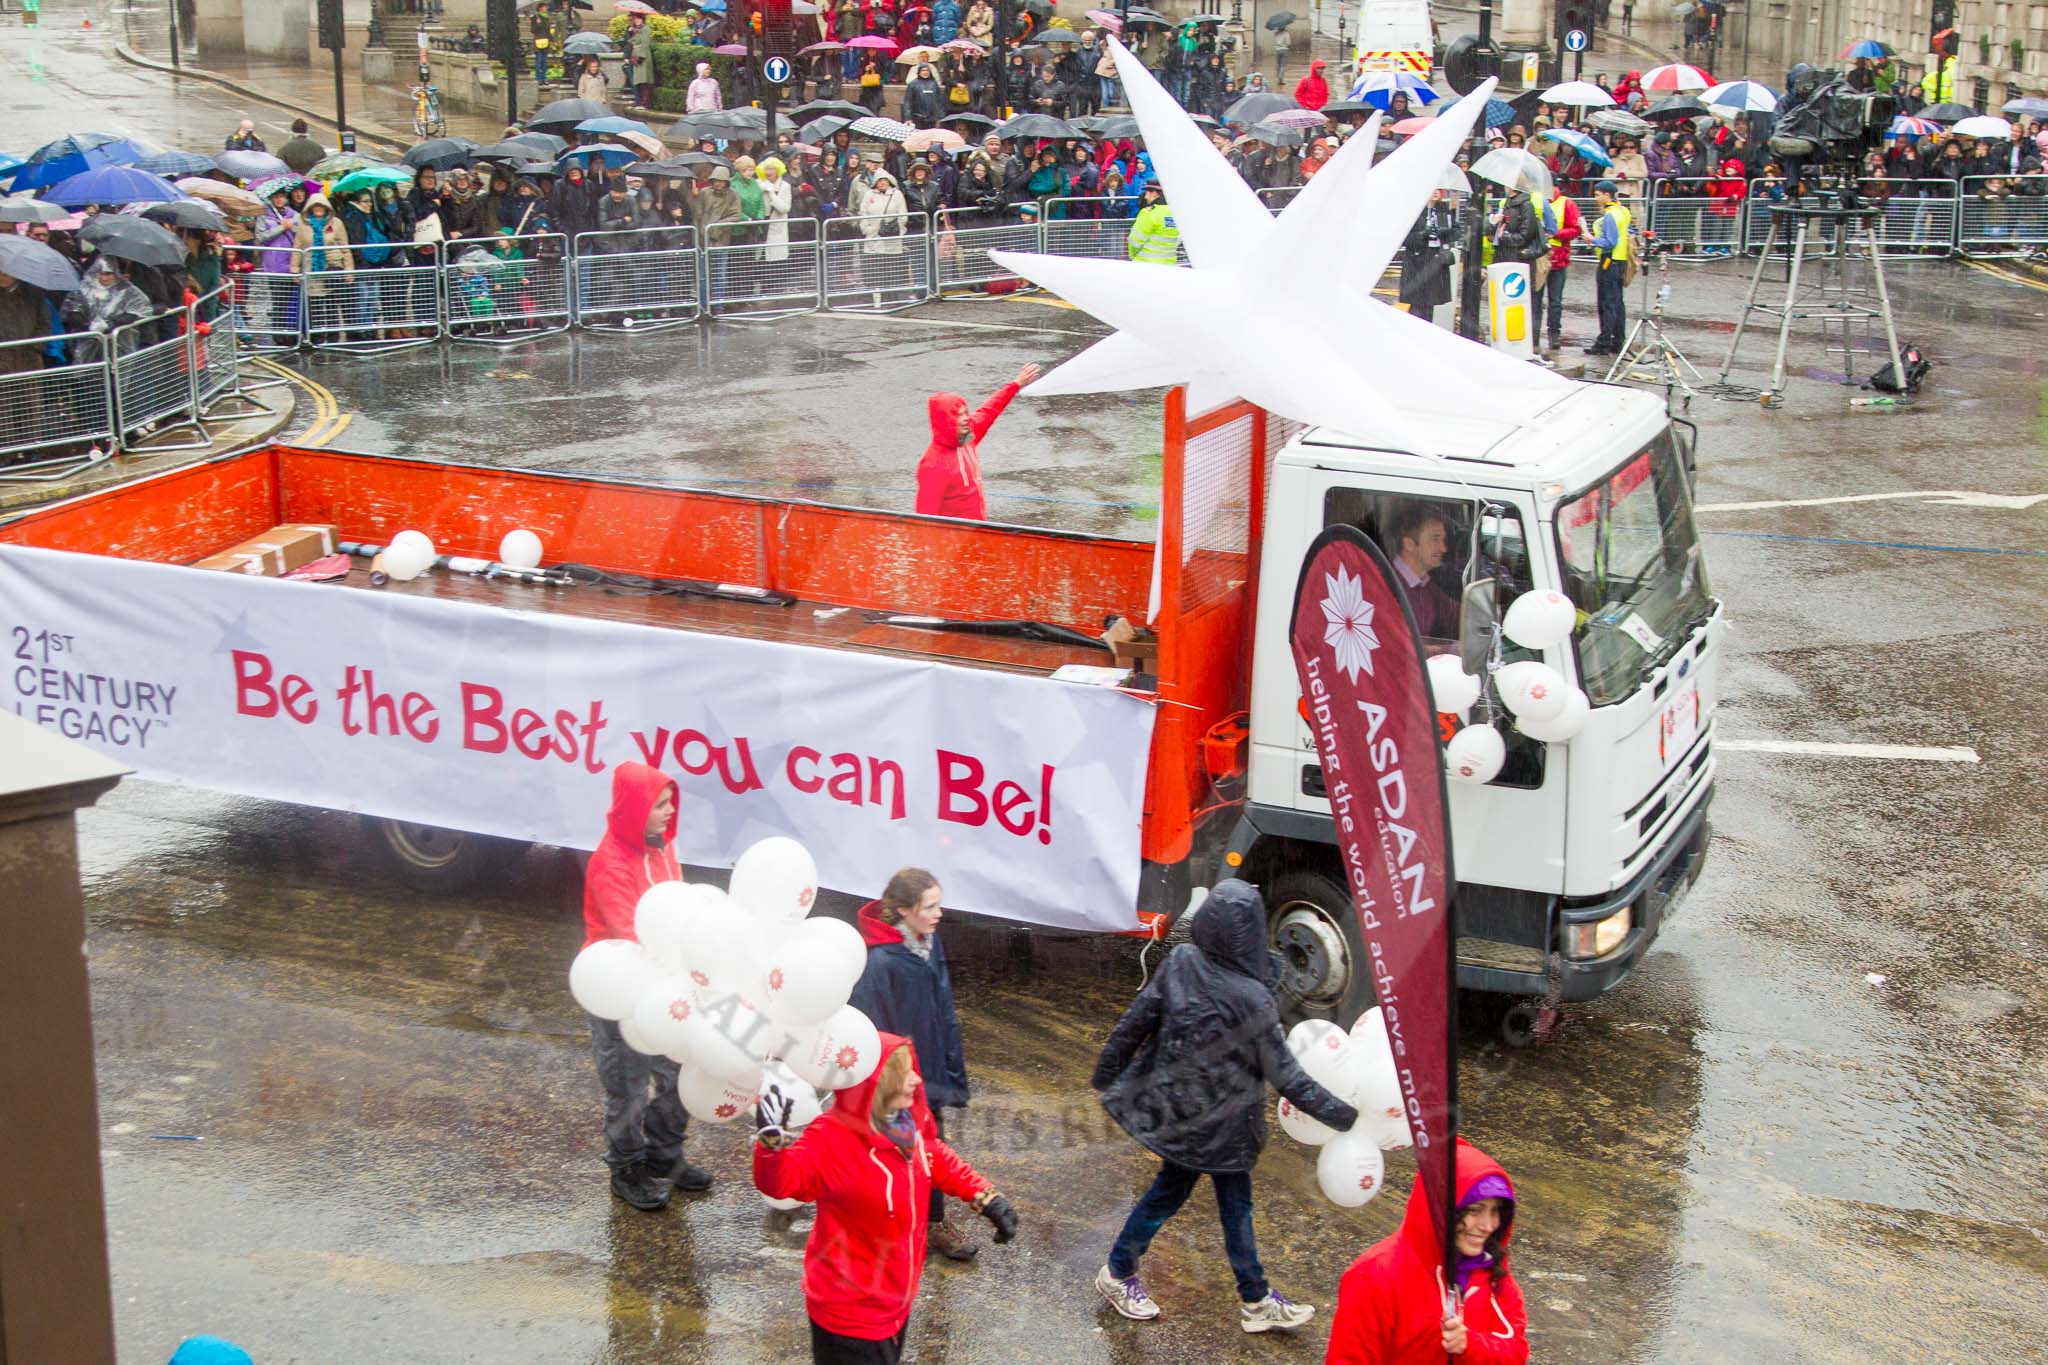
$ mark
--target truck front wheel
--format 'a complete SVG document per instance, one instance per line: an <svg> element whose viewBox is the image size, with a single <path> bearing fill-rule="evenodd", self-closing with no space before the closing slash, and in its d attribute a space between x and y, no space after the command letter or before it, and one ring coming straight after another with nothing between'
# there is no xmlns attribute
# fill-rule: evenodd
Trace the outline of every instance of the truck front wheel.
<svg viewBox="0 0 2048 1365"><path fill-rule="evenodd" d="M518 841L375 817L363 818L370 843L383 866L394 878L414 890L452 894L470 888L492 870L507 865L527 846Z"/></svg>
<svg viewBox="0 0 2048 1365"><path fill-rule="evenodd" d="M1321 872L1296 869L1277 876L1266 893L1270 946L1280 955L1282 966L1277 994L1286 1025L1307 1018L1330 1018L1346 1029L1376 1000L1348 890Z"/></svg>

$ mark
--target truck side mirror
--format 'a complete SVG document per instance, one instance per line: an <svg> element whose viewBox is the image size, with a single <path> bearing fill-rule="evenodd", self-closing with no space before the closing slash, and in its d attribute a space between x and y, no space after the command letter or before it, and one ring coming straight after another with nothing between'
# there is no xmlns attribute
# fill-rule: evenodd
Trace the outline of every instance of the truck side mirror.
<svg viewBox="0 0 2048 1365"><path fill-rule="evenodd" d="M1466 672L1484 679L1497 631L1494 602L1496 582L1490 577L1473 581L1464 588L1461 603L1459 645L1462 663Z"/></svg>

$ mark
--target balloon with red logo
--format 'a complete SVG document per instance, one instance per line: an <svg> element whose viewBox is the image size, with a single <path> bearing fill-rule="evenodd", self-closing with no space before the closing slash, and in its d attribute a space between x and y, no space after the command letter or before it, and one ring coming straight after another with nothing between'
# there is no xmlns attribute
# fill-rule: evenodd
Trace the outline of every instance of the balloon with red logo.
<svg viewBox="0 0 2048 1365"><path fill-rule="evenodd" d="M842 933L858 938L858 932L840 921L822 917L779 928L778 941L767 946L760 954L760 975L754 995L765 1015L790 1029L820 1025L846 1004L866 962L864 950L858 965L846 954Z"/></svg>
<svg viewBox="0 0 2048 1365"><path fill-rule="evenodd" d="M1359 1208L1377 1196L1384 1181L1384 1161L1380 1149L1366 1133L1356 1128L1340 1134L1319 1148L1317 1163L1317 1181L1324 1195L1341 1208Z"/></svg>
<svg viewBox="0 0 2048 1365"><path fill-rule="evenodd" d="M680 1063L692 1059L687 1023L699 1007L694 986L687 976L671 975L659 979L644 991L633 1012L621 1025L630 1046L647 1055L664 1055Z"/></svg>
<svg viewBox="0 0 2048 1365"><path fill-rule="evenodd" d="M734 867L729 888L730 897L767 922L800 920L809 914L816 900L819 885L815 862L804 846L791 837L775 836L757 842L742 853Z"/></svg>
<svg viewBox="0 0 2048 1365"><path fill-rule="evenodd" d="M836 1091L865 1080L881 1063L881 1045L876 1027L860 1009L846 1004L815 1029L797 1031L797 1041L783 1053L783 1059L794 1073L821 1091Z"/></svg>
<svg viewBox="0 0 2048 1365"><path fill-rule="evenodd" d="M1355 1083L1351 1063L1351 1042L1345 1031L1333 1022L1322 1019L1305 1019L1295 1025L1286 1038L1289 1050L1310 1078L1339 1099L1351 1103Z"/></svg>
<svg viewBox="0 0 2048 1365"><path fill-rule="evenodd" d="M678 1094L684 1108L691 1118L710 1124L725 1124L752 1113L758 1087L736 1085L700 1068L684 1067L678 1074Z"/></svg>

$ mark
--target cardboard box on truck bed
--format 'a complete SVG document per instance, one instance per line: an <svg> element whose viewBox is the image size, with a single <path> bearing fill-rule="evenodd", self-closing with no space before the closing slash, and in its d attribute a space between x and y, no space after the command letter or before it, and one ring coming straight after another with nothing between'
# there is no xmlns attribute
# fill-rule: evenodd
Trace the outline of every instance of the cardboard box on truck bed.
<svg viewBox="0 0 2048 1365"><path fill-rule="evenodd" d="M335 551L334 527L330 525L306 524L282 524L271 528L228 549L199 561L193 566L198 568L276 577Z"/></svg>

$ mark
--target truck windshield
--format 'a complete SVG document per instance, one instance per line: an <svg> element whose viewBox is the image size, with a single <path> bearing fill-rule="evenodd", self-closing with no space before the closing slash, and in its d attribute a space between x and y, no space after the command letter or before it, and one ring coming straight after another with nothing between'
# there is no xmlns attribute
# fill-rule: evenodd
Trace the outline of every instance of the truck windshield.
<svg viewBox="0 0 2048 1365"><path fill-rule="evenodd" d="M1566 590L1587 614L1575 637L1581 684L1592 705L1612 704L1633 693L1644 670L1669 657L1713 607L1692 513L1689 490L1668 428L1646 447L1593 487L1559 505L1555 526Z"/></svg>

